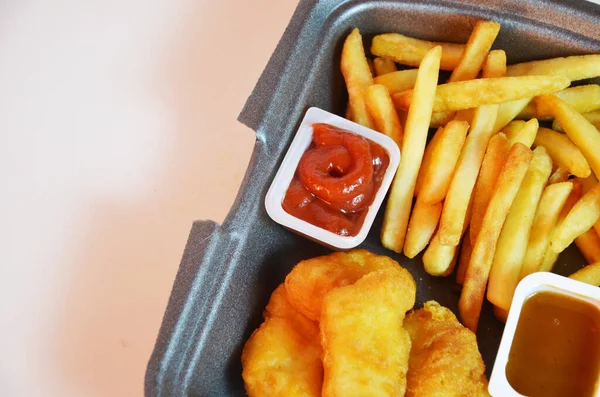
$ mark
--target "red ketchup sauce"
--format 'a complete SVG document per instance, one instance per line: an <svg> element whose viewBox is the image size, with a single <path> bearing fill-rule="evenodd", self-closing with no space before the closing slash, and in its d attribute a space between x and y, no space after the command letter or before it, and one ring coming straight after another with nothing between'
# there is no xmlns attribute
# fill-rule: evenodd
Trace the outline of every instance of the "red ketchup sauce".
<svg viewBox="0 0 600 397"><path fill-rule="evenodd" d="M389 162L389 156L381 146L363 137L327 124L313 124L313 141L301 159L282 203L283 209L290 214L307 222L342 236L356 236L361 228L369 208L380 186Z"/></svg>

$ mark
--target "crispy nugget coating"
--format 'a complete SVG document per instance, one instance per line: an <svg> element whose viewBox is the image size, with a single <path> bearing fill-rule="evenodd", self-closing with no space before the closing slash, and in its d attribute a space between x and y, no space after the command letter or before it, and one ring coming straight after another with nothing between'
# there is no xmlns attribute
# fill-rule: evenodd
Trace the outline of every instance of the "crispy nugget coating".
<svg viewBox="0 0 600 397"><path fill-rule="evenodd" d="M322 303L325 295L335 288L350 285L354 283L366 274L382 269L401 268L397 262L388 257L377 255L363 249L357 249L345 253L339 252L302 261L292 269L286 278L285 285L287 296L291 304L312 321L318 321L321 314Z"/></svg>
<svg viewBox="0 0 600 397"><path fill-rule="evenodd" d="M410 335L412 346L410 357L410 365L407 377L408 381L406 397L489 396L487 389L488 382L485 376L485 366L478 348L475 334L460 324L452 312L434 301L429 301L419 310L409 313L404 322L404 327Z"/></svg>
<svg viewBox="0 0 600 397"><path fill-rule="evenodd" d="M309 319L300 313L288 300L284 284L282 282L275 290L272 294L264 312L263 317L267 320L271 318L286 318L294 328L303 336L309 339L319 341L319 328L317 323Z"/></svg>
<svg viewBox="0 0 600 397"><path fill-rule="evenodd" d="M324 299L320 323L321 333L321 341L324 351L323 363L325 372L322 397L342 396L346 397L359 396L404 396L410 351L410 336L401 326L406 312L415 304L416 286L414 280L408 271L400 267L371 272L353 284L332 290Z"/></svg>

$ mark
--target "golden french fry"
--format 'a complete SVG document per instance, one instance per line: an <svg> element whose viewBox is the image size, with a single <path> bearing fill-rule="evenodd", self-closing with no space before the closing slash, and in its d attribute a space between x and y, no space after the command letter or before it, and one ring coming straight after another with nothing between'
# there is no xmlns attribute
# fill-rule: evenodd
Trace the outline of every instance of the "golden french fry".
<svg viewBox="0 0 600 397"><path fill-rule="evenodd" d="M365 92L365 103L370 116L375 126L376 130L392 138L402 150L402 142L403 132L399 117L395 109L390 96L384 85L375 84L368 87Z"/></svg>
<svg viewBox="0 0 600 397"><path fill-rule="evenodd" d="M452 273L458 257L458 246L441 245L439 238L439 233L436 233L429 245L423 256L424 268L428 274L435 276L440 276L444 277L449 275Z"/></svg>
<svg viewBox="0 0 600 397"><path fill-rule="evenodd" d="M416 181L422 160L426 143L439 71L439 64L442 53L442 48L438 46L428 52L421 63L415 87L415 105L409 109L404 133L403 146L403 156L393 182L384 217L381 237L382 243L385 247L399 253L402 251L409 219L413 195Z"/></svg>
<svg viewBox="0 0 600 397"><path fill-rule="evenodd" d="M490 273L487 294L487 299L495 306L507 311L509 311L515 289L518 283L522 265L528 244L536 210L545 186L552 171L552 161L543 147L539 147L534 150L532 159L526 174L511 207L499 237Z"/></svg>
<svg viewBox="0 0 600 397"><path fill-rule="evenodd" d="M420 193L423 183L425 176L430 168L433 157L433 153L439 145L441 138L443 134L443 128L439 128L434 134L430 141L427 145L424 153L422 163L418 175L415 188L414 194L417 198Z"/></svg>
<svg viewBox="0 0 600 397"><path fill-rule="evenodd" d="M472 108L474 109L469 109L461 110L457 112L454 113L454 117L453 119L457 121L464 121L470 124L473 122L474 115L476 110L476 108ZM441 113L436 113L439 114Z"/></svg>
<svg viewBox="0 0 600 397"><path fill-rule="evenodd" d="M504 310L501 308L494 306L493 311L495 318L504 323L506 323L508 315L508 311Z"/></svg>
<svg viewBox="0 0 600 397"><path fill-rule="evenodd" d="M581 151L571 141L566 135L557 132L553 130L541 127L538 130L534 143L536 147L542 146L546 148L550 156L559 167L564 169L576 176L584 178L588 177L591 173L589 165Z"/></svg>
<svg viewBox="0 0 600 397"><path fill-rule="evenodd" d="M563 251L569 245L574 241L574 239L593 227L596 222L600 219L600 184L598 184L581 198L569 213L559 227L550 242L550 247L554 252L559 253Z"/></svg>
<svg viewBox="0 0 600 397"><path fill-rule="evenodd" d="M466 222L466 214L475 184L488 143L493 133L492 129L494 125L497 109L496 105L479 107L475 113L470 131L467 137L450 183L444 204L438 233L441 243L445 245L458 246Z"/></svg>
<svg viewBox="0 0 600 397"><path fill-rule="evenodd" d="M469 126L468 122L452 120L443 130L438 143L432 151L430 163L423 180L418 199L429 205L440 203L445 197L454 172L455 167L464 144Z"/></svg>
<svg viewBox="0 0 600 397"><path fill-rule="evenodd" d="M591 264L581 269L569 276L569 278L583 282L589 284L596 286L600 286L600 262L598 263Z"/></svg>
<svg viewBox="0 0 600 397"><path fill-rule="evenodd" d="M350 115L352 116L352 120L369 128L373 128L373 124L367 111L364 99L364 94L366 89L373 84L373 79L369 65L366 58L363 46L362 38L358 29L354 29L345 40L341 57L341 70L345 80L349 98Z"/></svg>
<svg viewBox="0 0 600 397"><path fill-rule="evenodd" d="M390 95L410 89L414 88L417 76L418 69L412 69L410 70L406 70L396 71L375 77L374 79L374 83L384 85L387 89Z"/></svg>
<svg viewBox="0 0 600 397"><path fill-rule="evenodd" d="M551 95L536 98L537 101L543 102L550 107L553 114L565 131L570 140L576 145L585 157L589 165L598 178L600 175L600 132L583 116L563 101L555 96Z"/></svg>
<svg viewBox="0 0 600 397"><path fill-rule="evenodd" d="M499 105L498 114L494 128L494 132L498 132L502 130L531 102L531 98L526 98L513 101L505 102Z"/></svg>
<svg viewBox="0 0 600 397"><path fill-rule="evenodd" d="M600 86L595 84L573 87L557 92L554 95L563 100L575 110L580 113L586 113L600 109ZM536 102L536 117L545 120L553 119L551 108L544 102Z"/></svg>
<svg viewBox="0 0 600 397"><path fill-rule="evenodd" d="M564 169L560 167L558 167L553 173L549 179L548 184L554 184L568 181L568 179L570 175L569 171Z"/></svg>
<svg viewBox="0 0 600 397"><path fill-rule="evenodd" d="M448 82L453 82L471 80L476 78L484 63L494 41L500 30L500 24L492 21L478 21L475 26L471 34L458 64L449 78Z"/></svg>
<svg viewBox="0 0 600 397"><path fill-rule="evenodd" d="M596 129L600 130L600 110L596 111L586 113L582 113L582 116L588 120ZM564 132L564 131L558 120L554 120L551 128L559 132Z"/></svg>
<svg viewBox="0 0 600 397"><path fill-rule="evenodd" d="M582 196L582 183L578 180L572 180L573 188L559 214L558 219L549 239L550 242L556 234L561 224L572 209ZM559 254L550 248L549 243L540 265L536 271L544 271L548 272L551 271L559 256Z"/></svg>
<svg viewBox="0 0 600 397"><path fill-rule="evenodd" d="M521 267L519 280L532 273L537 272L541 265L548 247L551 235L559 218L561 211L573 189L573 182L560 182L546 187L539 202L533 222L528 242L526 252Z"/></svg>
<svg viewBox="0 0 600 397"><path fill-rule="evenodd" d="M425 248L432 238L437 227L441 213L443 204L439 202L432 205L423 202L418 198L413 209L408 227L404 249L404 254L409 258L413 258Z"/></svg>
<svg viewBox="0 0 600 397"><path fill-rule="evenodd" d="M449 121L453 120L455 116L455 112L436 112L432 114L432 117L430 125L431 128L436 128L445 126Z"/></svg>
<svg viewBox="0 0 600 397"><path fill-rule="evenodd" d="M600 54L592 54L594 55L573 56L562 58L556 58L538 61L526 62L508 66L507 71L507 76L544 75L554 75L563 76L567 78L571 81L586 79L600 76Z"/></svg>
<svg viewBox="0 0 600 397"><path fill-rule="evenodd" d="M372 77L375 76L375 70L373 60L369 58L367 58L367 61L369 68Z"/></svg>
<svg viewBox="0 0 600 397"><path fill-rule="evenodd" d="M597 183L598 185L598 180L594 174L593 173L588 176L589 177L583 178L577 178L577 180L581 182L582 186L582 193L585 194L591 190Z"/></svg>
<svg viewBox="0 0 600 397"><path fill-rule="evenodd" d="M470 235L468 228L462 241L460 252L458 260L458 267L456 273L456 282L461 285L463 284L472 252L471 240L468 236Z"/></svg>
<svg viewBox="0 0 600 397"><path fill-rule="evenodd" d="M511 145L508 139L503 133L499 133L490 139L473 192L473 206L468 237L472 246L475 242L481 226L487 207L500 172L508 156Z"/></svg>
<svg viewBox="0 0 600 397"><path fill-rule="evenodd" d="M516 120L512 121L503 128L502 133L506 134L507 138L514 135L518 132L525 126L526 122L527 121L521 120Z"/></svg>
<svg viewBox="0 0 600 397"><path fill-rule="evenodd" d="M374 56L389 58L398 63L412 66L419 67L427 52L437 46L442 46L442 51L440 69L447 70L453 70L458 64L466 45L461 44L437 42L432 42L409 37L396 33L386 33L374 37L372 42L371 51Z"/></svg>
<svg viewBox="0 0 600 397"><path fill-rule="evenodd" d="M512 129L506 134L512 145L516 142L522 142L526 147L531 147L534 142L538 132L539 124L538 120L534 118L526 122L521 129Z"/></svg>
<svg viewBox="0 0 600 397"><path fill-rule="evenodd" d="M586 232L581 235L575 239L575 243L578 248L589 264L600 262L600 237L593 227Z"/></svg>
<svg viewBox="0 0 600 397"><path fill-rule="evenodd" d="M532 101L528 103L526 107L514 118L521 120L527 120L538 117L537 116L537 107L535 101L532 100Z"/></svg>
<svg viewBox="0 0 600 397"><path fill-rule="evenodd" d="M494 50L489 52L485 61L483 68L482 76L483 78L504 77L506 74L507 65L506 67L506 54L504 50Z"/></svg>
<svg viewBox="0 0 600 397"><path fill-rule="evenodd" d="M571 83L568 79L560 76L524 76L518 77L485 78L444 84L438 86L433 108L433 112L452 111L474 108L485 105L495 104L552 93L565 88ZM413 89L392 95L396 108L408 109L412 101Z"/></svg>
<svg viewBox="0 0 600 397"><path fill-rule="evenodd" d="M506 162L502 169L482 223L481 229L478 235L472 252L459 302L459 310L463 324L476 333L489 274L502 227L526 173L533 156L531 150L524 145L516 142L512 147Z"/></svg>
<svg viewBox="0 0 600 397"><path fill-rule="evenodd" d="M397 67L393 60L386 58L378 57L373 60L373 63L376 76L381 76L393 72L397 71Z"/></svg>

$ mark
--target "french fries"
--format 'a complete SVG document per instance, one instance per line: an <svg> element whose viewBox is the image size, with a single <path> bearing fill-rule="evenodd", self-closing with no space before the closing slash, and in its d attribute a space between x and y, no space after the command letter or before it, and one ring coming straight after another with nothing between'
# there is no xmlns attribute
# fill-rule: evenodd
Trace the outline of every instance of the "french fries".
<svg viewBox="0 0 600 397"><path fill-rule="evenodd" d="M358 29L354 29L345 40L341 57L341 70L345 80L349 97L349 103L350 113L352 120L369 128L373 128L373 124L367 111L364 99L364 95L366 88L373 84L373 79L369 65L366 58L363 46L362 37Z"/></svg>
<svg viewBox="0 0 600 397"><path fill-rule="evenodd" d="M443 84L438 86L433 108L433 112L453 111L478 107L485 105L496 104L555 92L567 87L571 82L566 78L559 76L524 76L518 77L486 78ZM405 110L409 108L413 95L413 89L400 93L394 94L393 99L397 108Z"/></svg>
<svg viewBox="0 0 600 397"><path fill-rule="evenodd" d="M455 167L464 144L469 126L468 122L460 121L451 121L442 131L439 141L433 149L431 153L431 159L421 185L419 192L419 200L424 203L432 205L441 202L446 195Z"/></svg>
<svg viewBox="0 0 600 397"><path fill-rule="evenodd" d="M504 310L501 308L494 306L493 311L495 318L504 323L507 323L508 311Z"/></svg>
<svg viewBox="0 0 600 397"><path fill-rule="evenodd" d="M470 233L469 237L471 246L475 243L478 234L497 179L509 153L511 145L506 136L502 132L492 137L489 142L473 192L473 206L470 227Z"/></svg>
<svg viewBox="0 0 600 397"><path fill-rule="evenodd" d="M570 175L569 171L566 170L558 166L549 179L548 184L553 184L561 182L566 182L568 179Z"/></svg>
<svg viewBox="0 0 600 397"><path fill-rule="evenodd" d="M589 264L600 262L600 235L592 228L575 239L575 243L578 248Z"/></svg>
<svg viewBox="0 0 600 397"><path fill-rule="evenodd" d="M535 99L538 101L546 104L550 109L555 118L560 124L572 142L578 147L585 157L589 165L597 177L600 177L600 132L583 116L563 101L552 94Z"/></svg>
<svg viewBox="0 0 600 397"><path fill-rule="evenodd" d="M429 243L437 227L442 209L442 203L429 204L417 199L413 209L408 227L404 249L404 254L409 258L413 258L423 250Z"/></svg>
<svg viewBox="0 0 600 397"><path fill-rule="evenodd" d="M384 217L381 237L382 243L385 247L398 253L402 251L410 215L411 205L416 181L423 157L432 111L438 77L440 61L442 54L442 47L438 46L430 50L423 59L420 66L414 91L415 105L409 109L404 133L403 146L403 156L393 182Z"/></svg>
<svg viewBox="0 0 600 397"><path fill-rule="evenodd" d="M507 76L544 75L555 75L567 77L570 81L574 81L591 78L600 76L600 54L592 54L594 55L573 56L562 58L556 58L544 60L528 62L512 65L507 68Z"/></svg>
<svg viewBox="0 0 600 397"><path fill-rule="evenodd" d="M494 132L498 132L504 129L531 101L531 98L525 98L516 100L503 103L499 105L498 114L494 128Z"/></svg>
<svg viewBox="0 0 600 397"><path fill-rule="evenodd" d="M396 71L375 77L374 79L374 83L384 85L387 89L390 95L410 89L414 88L417 76L418 69L412 69L406 70Z"/></svg>
<svg viewBox="0 0 600 397"><path fill-rule="evenodd" d="M598 184L582 197L568 214L556 231L550 242L550 248L556 253L560 253L578 237L594 226L594 225L600 218L600 184Z"/></svg>
<svg viewBox="0 0 600 397"><path fill-rule="evenodd" d="M600 286L600 263L595 263L587 266L583 268L568 277L582 282L596 286Z"/></svg>
<svg viewBox="0 0 600 397"><path fill-rule="evenodd" d="M534 142L538 132L539 124L537 119L533 118L525 123L519 130L519 128L511 129L508 132L506 128L505 130L508 138L511 144L519 142L530 148Z"/></svg>
<svg viewBox="0 0 600 397"><path fill-rule="evenodd" d="M393 60L380 57L378 57L373 60L373 63L376 76L381 76L393 72L397 71L397 68Z"/></svg>
<svg viewBox="0 0 600 397"><path fill-rule="evenodd" d="M497 105L479 107L475 113L470 131L467 137L453 175L444 204L438 235L441 243L445 245L458 246L463 231L465 227L467 210L471 200L471 196L488 143L493 133L493 128L497 110Z"/></svg>
<svg viewBox="0 0 600 397"><path fill-rule="evenodd" d="M429 274L435 276L440 276L445 277L452 273L458 257L458 247L441 244L439 237L439 231L433 238L423 256L424 269Z"/></svg>
<svg viewBox="0 0 600 397"><path fill-rule="evenodd" d="M573 87L557 92L554 95L564 101L579 113L585 113L594 111L600 109L600 86L595 84ZM541 101L542 102L534 102L536 110L534 117L544 120L548 120L553 118L551 109L545 102Z"/></svg>
<svg viewBox="0 0 600 397"><path fill-rule="evenodd" d="M504 127L502 131L505 135L506 134L507 138L511 136L515 135L525 126L526 122L527 121L521 120L514 120Z"/></svg>
<svg viewBox="0 0 600 397"><path fill-rule="evenodd" d="M426 146L420 170L418 175L414 193L415 197L419 195L426 175L431 165L433 158L433 153L439 145L441 138L443 134L443 128L439 128L434 134L430 141Z"/></svg>
<svg viewBox="0 0 600 397"><path fill-rule="evenodd" d="M582 116L588 120L596 129L600 130L600 110L596 111L586 113L582 113ZM551 128L559 132L564 132L564 131L558 120L554 120Z"/></svg>
<svg viewBox="0 0 600 397"><path fill-rule="evenodd" d="M552 160L543 147L539 147L534 150L532 159L526 174L511 207L499 237L489 277L487 298L491 303L505 311L509 310L514 292L518 282L522 264L526 251L535 214L544 188L552 171Z"/></svg>
<svg viewBox="0 0 600 397"><path fill-rule="evenodd" d="M453 82L471 80L476 78L484 63L491 47L500 29L500 24L492 21L478 21L471 34L457 66L453 71L448 82Z"/></svg>
<svg viewBox="0 0 600 397"><path fill-rule="evenodd" d="M501 50L494 50L489 52L486 59L483 67L482 76L483 78L504 77L506 74L507 65L506 67L506 55L505 51Z"/></svg>
<svg viewBox="0 0 600 397"><path fill-rule="evenodd" d="M463 285L472 252L472 248L471 239L466 237L470 235L468 228L467 230L465 238L463 238L459 255L458 262L458 267L456 273L456 283L462 285Z"/></svg>
<svg viewBox="0 0 600 397"><path fill-rule="evenodd" d="M519 280L532 273L536 272L540 269L549 245L551 235L559 218L561 211L570 195L573 189L573 182L562 182L549 185L543 191L533 222L525 255L521 267Z"/></svg>
<svg viewBox="0 0 600 397"><path fill-rule="evenodd" d="M440 65L440 69L447 70L453 70L458 64L466 45L450 43L433 42L412 38L396 33L386 33L374 37L372 42L371 53L376 56L390 59L401 64L419 67L427 52L437 46L442 46L442 53Z"/></svg>
<svg viewBox="0 0 600 397"><path fill-rule="evenodd" d="M573 188L562 209L560 212L556 225L551 233L550 242L554 238L561 224L572 209L582 196L582 183L578 180L573 180ZM544 271L548 272L552 270L560 254L550 248L549 244L538 270L539 271Z"/></svg>
<svg viewBox="0 0 600 397"><path fill-rule="evenodd" d="M585 178L589 176L591 172L589 165L581 151L571 141L566 135L565 135L543 127L538 129L534 144L537 147L541 146L545 147L553 161L560 167L568 171L572 174L579 177Z"/></svg>
<svg viewBox="0 0 600 397"><path fill-rule="evenodd" d="M459 302L459 310L463 324L476 333L489 274L502 227L526 173L533 156L531 150L524 145L516 143L512 148L499 176L498 180L483 220L481 229L478 235L472 252Z"/></svg>
<svg viewBox="0 0 600 397"><path fill-rule="evenodd" d="M375 126L376 130L388 136L394 140L400 149L402 149L402 142L403 132L399 117L395 109L390 96L385 86L377 84L373 84L366 89L365 94L365 101L368 112Z"/></svg>
<svg viewBox="0 0 600 397"><path fill-rule="evenodd" d="M454 112L437 112L432 114L430 125L431 128L436 128L445 126L446 124L454 118Z"/></svg>

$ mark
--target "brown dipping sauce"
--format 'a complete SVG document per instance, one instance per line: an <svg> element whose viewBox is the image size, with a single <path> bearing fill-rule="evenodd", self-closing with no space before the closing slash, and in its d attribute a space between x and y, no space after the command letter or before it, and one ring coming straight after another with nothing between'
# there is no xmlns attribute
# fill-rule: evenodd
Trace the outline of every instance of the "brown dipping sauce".
<svg viewBox="0 0 600 397"><path fill-rule="evenodd" d="M513 388L521 394L532 397L542 396L546 397L561 396L577 397L582 396L592 396L596 390L600 376L600 309L592 304L560 293L545 291L533 294L526 300L522 309L512 345L506 370L507 379Z"/></svg>
<svg viewBox="0 0 600 397"><path fill-rule="evenodd" d="M389 163L389 156L381 146L359 135L323 123L313 124L313 141L301 159L282 203L283 209L290 214L307 222L342 236L356 236L361 228L369 208L380 186Z"/></svg>

